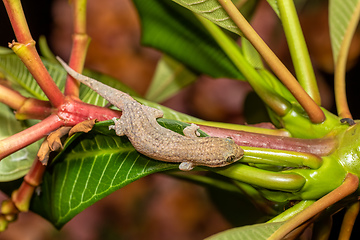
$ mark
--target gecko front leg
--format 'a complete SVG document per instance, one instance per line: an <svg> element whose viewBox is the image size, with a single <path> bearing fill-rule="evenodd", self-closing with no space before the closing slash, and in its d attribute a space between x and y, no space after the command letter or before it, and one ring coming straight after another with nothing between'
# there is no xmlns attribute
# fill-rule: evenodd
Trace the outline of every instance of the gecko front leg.
<svg viewBox="0 0 360 240"><path fill-rule="evenodd" d="M114 125L110 125L109 128L109 130L114 129L116 133L116 135L121 136L125 135L124 126L125 126L122 120L122 118L118 119L117 120L116 117L112 118L113 122L114 120Z"/></svg>

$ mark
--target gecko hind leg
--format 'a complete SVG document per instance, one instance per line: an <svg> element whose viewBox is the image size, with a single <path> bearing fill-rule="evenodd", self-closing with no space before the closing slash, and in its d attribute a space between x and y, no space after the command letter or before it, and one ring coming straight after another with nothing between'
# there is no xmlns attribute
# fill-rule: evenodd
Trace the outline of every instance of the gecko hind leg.
<svg viewBox="0 0 360 240"><path fill-rule="evenodd" d="M192 123L191 125L186 127L183 131L183 132L185 136L194 138L195 137L199 137L200 135L201 134L197 131L199 128L200 127Z"/></svg>
<svg viewBox="0 0 360 240"><path fill-rule="evenodd" d="M110 125L109 128L109 130L114 129L116 133L116 135L121 136L125 135L124 129L123 128L124 124L121 118L120 119L116 119L115 116L112 120L114 121L114 125Z"/></svg>
<svg viewBox="0 0 360 240"><path fill-rule="evenodd" d="M189 171L193 169L194 167L193 163L191 162L185 161L183 162L179 165L179 169L183 171Z"/></svg>

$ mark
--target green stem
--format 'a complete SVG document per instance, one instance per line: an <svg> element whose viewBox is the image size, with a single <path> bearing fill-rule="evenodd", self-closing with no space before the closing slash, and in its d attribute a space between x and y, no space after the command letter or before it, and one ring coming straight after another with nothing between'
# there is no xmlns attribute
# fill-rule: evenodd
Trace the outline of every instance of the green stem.
<svg viewBox="0 0 360 240"><path fill-rule="evenodd" d="M301 176L297 174L278 172L273 172L251 167L247 165L243 164L233 164L227 167L221 168L208 169L217 173L236 180L261 187L274 190L287 191L294 192L299 190L303 187L305 183L305 179Z"/></svg>
<svg viewBox="0 0 360 240"><path fill-rule="evenodd" d="M305 166L314 169L318 169L322 164L322 159L316 155L307 153L303 153L290 151L260 148L250 147L242 147L245 153L243 158L240 160L241 162L252 163L267 164L288 167L301 167Z"/></svg>
<svg viewBox="0 0 360 240"><path fill-rule="evenodd" d="M304 37L301 28L294 4L293 0L278 0L277 3L279 9L281 21L283 26L290 52L293 62L297 78L300 84L304 89L317 104L321 106L321 100L314 72L308 51Z"/></svg>
<svg viewBox="0 0 360 240"><path fill-rule="evenodd" d="M231 1L227 0L218 0L225 10L229 15L234 22L264 59L279 79L289 90L297 100L307 113L310 119L314 123L320 123L325 120L325 116L322 110L316 103L305 91L294 77L284 65L272 51L255 31L247 21L242 15Z"/></svg>
<svg viewBox="0 0 360 240"><path fill-rule="evenodd" d="M311 205L316 201L313 200L303 200L292 207L283 212L270 220L267 222L279 222L286 221L290 219Z"/></svg>
<svg viewBox="0 0 360 240"><path fill-rule="evenodd" d="M283 239L286 235L294 229L299 226L303 223L316 215L331 205L335 203L349 195L355 192L358 188L359 180L357 176L353 174L348 173L343 183L337 188L323 197L301 212L292 218L283 225L272 234L268 239L269 240Z"/></svg>
<svg viewBox="0 0 360 240"><path fill-rule="evenodd" d="M230 58L236 66L243 74L247 80L262 99L271 109L279 115L283 116L290 110L291 106L288 101L272 91L272 90L267 88L267 86L264 86L262 78L258 73L248 62L243 56L240 52L238 47L214 24L208 20L199 16L198 18L200 21L210 33Z"/></svg>

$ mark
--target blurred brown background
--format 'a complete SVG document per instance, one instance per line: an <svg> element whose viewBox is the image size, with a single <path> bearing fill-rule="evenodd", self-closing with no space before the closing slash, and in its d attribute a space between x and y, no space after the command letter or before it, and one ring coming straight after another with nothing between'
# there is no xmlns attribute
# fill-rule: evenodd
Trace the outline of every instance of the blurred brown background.
<svg viewBox="0 0 360 240"><path fill-rule="evenodd" d="M54 229L50 223L35 214L29 213L20 214L19 220L15 223L11 224L6 232L0 234L0 239L13 240L72 239L76 240L117 239L202 239L232 226L220 215L210 200L204 188L160 174L156 174L137 181L112 194L84 211L67 224L60 232ZM106 0L100 1L88 0L88 33L92 39L87 57L86 67L108 74L127 84L141 94L145 94L161 54L155 50L140 46L140 25L135 11L130 0ZM244 100L251 89L247 83L225 79L216 80L203 76L193 85L184 89L176 96L168 100L164 104L176 110L209 120L231 122L244 124ZM300 15L308 45L318 78L324 106L333 110L332 81L331 83L333 67L327 22L327 1L314 1L311 6L305 5ZM72 12L67 0L42 1L23 1L26 16L35 41L42 34L46 35L50 45L55 54L68 59L71 46L72 22ZM253 26L270 46L291 69L291 63L284 37L277 17L264 0L259 3L259 9L252 21ZM359 35L357 35L351 51L351 63L348 84L350 89L359 89L356 79L359 50ZM14 38L3 6L0 13L0 22L1 36L0 43L3 47ZM356 104L360 95L349 92L350 101ZM359 114L355 106L350 104L355 116Z"/></svg>

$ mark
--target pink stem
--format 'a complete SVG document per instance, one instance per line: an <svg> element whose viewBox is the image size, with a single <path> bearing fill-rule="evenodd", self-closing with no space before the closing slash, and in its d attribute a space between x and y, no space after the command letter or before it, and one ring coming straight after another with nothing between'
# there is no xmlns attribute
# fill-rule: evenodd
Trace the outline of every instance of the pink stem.
<svg viewBox="0 0 360 240"><path fill-rule="evenodd" d="M255 147L273 149L293 151L298 152L311 153L320 156L325 156L332 152L336 145L336 141L332 139L328 138L318 139L304 139L287 137L270 135L241 131L231 130L199 125L201 130L212 136L221 137L231 137L238 145L243 146Z"/></svg>
<svg viewBox="0 0 360 240"><path fill-rule="evenodd" d="M13 109L17 110L18 109L23 105L26 100L26 98L16 91L6 86L0 84L0 102L1 102L7 105Z"/></svg>
<svg viewBox="0 0 360 240"><path fill-rule="evenodd" d="M70 98L65 104L60 107L57 114L64 122L68 126L72 126L82 121L92 119L96 119L99 121L109 120L115 117L119 118L121 115L121 111L114 110L85 103L80 101L75 98L67 97L65 98Z"/></svg>
<svg viewBox="0 0 360 240"><path fill-rule="evenodd" d="M58 128L64 124L60 118L56 115L51 115L45 119L41 122L22 131L7 138L0 141L0 160L9 155L31 144L45 136L50 132Z"/></svg>

